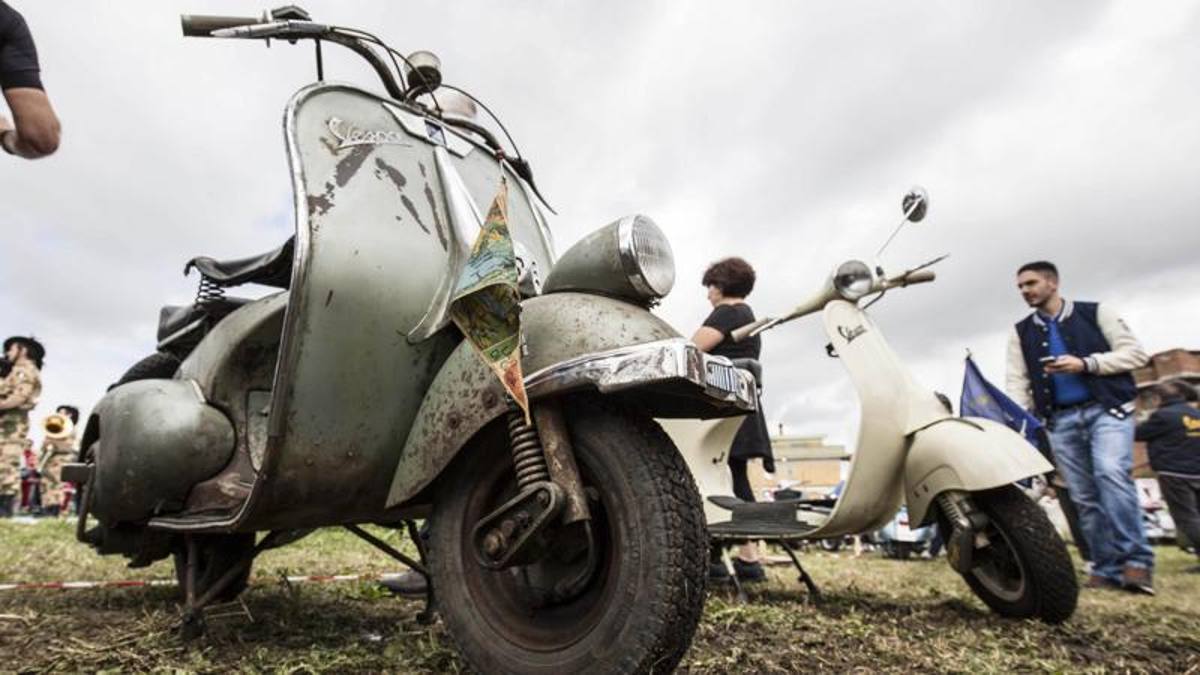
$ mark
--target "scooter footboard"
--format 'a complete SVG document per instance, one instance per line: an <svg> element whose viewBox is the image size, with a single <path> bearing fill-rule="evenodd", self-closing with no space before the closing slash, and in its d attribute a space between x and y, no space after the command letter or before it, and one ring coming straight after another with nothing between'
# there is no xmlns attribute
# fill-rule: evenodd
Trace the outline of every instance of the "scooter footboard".
<svg viewBox="0 0 1200 675"><path fill-rule="evenodd" d="M1052 470L1052 465L1033 448L1021 435L996 422L980 418L945 418L914 433L905 466L905 484L910 523L924 525L933 519L930 506L937 495L946 490L979 491L1001 486Z"/></svg>

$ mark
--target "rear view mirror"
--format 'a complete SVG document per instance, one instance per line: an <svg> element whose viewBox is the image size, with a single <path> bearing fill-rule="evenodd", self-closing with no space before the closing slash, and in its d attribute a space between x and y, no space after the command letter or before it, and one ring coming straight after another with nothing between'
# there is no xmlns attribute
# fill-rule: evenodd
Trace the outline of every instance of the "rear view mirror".
<svg viewBox="0 0 1200 675"><path fill-rule="evenodd" d="M912 222L920 222L925 216L928 208L929 198L925 189L919 186L914 186L904 197L902 201L902 209L906 219Z"/></svg>

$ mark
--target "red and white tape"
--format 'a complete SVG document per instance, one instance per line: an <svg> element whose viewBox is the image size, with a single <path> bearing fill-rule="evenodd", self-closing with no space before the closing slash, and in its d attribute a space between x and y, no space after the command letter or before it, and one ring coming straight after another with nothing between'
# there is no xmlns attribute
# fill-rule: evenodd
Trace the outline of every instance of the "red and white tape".
<svg viewBox="0 0 1200 675"><path fill-rule="evenodd" d="M0 591L41 590L66 590L104 588L130 588L164 586L177 586L177 581L166 579L148 580L77 581L36 582L22 583L0 583ZM286 576L287 583L322 583L364 581L384 581L400 577L400 573L368 574Z"/></svg>

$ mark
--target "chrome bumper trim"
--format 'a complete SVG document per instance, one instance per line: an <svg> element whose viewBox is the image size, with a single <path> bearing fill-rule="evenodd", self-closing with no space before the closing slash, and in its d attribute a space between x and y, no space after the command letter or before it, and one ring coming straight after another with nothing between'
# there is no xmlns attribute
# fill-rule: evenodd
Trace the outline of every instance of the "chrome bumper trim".
<svg viewBox="0 0 1200 675"><path fill-rule="evenodd" d="M693 385L699 394L747 411L755 411L757 400L755 379L748 371L734 367L728 358L705 353L685 338L672 338L598 352L566 360L532 373L525 378L526 392L531 399L575 389L593 387L605 394L657 384L687 383ZM728 368L733 377L731 382L733 391L721 386L723 377L710 377L710 366L716 373Z"/></svg>

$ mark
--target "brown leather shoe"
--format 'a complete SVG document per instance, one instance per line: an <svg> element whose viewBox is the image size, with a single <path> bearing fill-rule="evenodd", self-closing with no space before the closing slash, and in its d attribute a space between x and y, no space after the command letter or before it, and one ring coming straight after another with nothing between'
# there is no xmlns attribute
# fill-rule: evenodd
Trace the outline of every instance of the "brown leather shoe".
<svg viewBox="0 0 1200 675"><path fill-rule="evenodd" d="M1091 589L1101 589L1116 590L1121 588L1121 584L1113 579L1095 574L1091 574L1084 584L1084 588Z"/></svg>
<svg viewBox="0 0 1200 675"><path fill-rule="evenodd" d="M1127 566L1123 569L1122 578L1122 585L1124 589L1132 592L1145 594L1151 596L1155 595L1151 571L1145 568L1131 566Z"/></svg>

